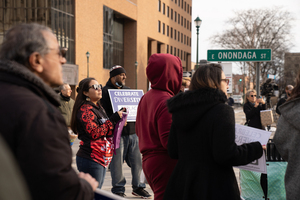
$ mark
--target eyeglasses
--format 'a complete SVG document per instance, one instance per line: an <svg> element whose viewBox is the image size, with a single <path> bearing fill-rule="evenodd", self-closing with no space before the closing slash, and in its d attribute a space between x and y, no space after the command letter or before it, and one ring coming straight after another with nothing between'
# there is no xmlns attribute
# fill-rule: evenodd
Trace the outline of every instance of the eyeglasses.
<svg viewBox="0 0 300 200"><path fill-rule="evenodd" d="M252 97L256 97L258 95L249 95Z"/></svg>
<svg viewBox="0 0 300 200"><path fill-rule="evenodd" d="M91 86L90 85L89 89L92 88L96 90L97 90L101 89L102 91L102 85L100 83L99 85L95 84Z"/></svg>
<svg viewBox="0 0 300 200"><path fill-rule="evenodd" d="M59 47L59 50L58 55L61 57L65 58L66 56L66 54L68 50L68 48L63 47ZM57 50L54 48L48 48L46 49L53 50Z"/></svg>
<svg viewBox="0 0 300 200"><path fill-rule="evenodd" d="M229 85L229 81L231 80L227 79L221 79L221 81L223 81L228 85Z"/></svg>

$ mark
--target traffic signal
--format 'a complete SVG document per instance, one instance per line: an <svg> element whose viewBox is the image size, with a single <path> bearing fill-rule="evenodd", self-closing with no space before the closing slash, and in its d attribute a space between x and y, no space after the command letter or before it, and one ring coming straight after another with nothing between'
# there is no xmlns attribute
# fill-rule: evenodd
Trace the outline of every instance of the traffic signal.
<svg viewBox="0 0 300 200"><path fill-rule="evenodd" d="M242 82L242 79L240 77L239 81Z"/></svg>

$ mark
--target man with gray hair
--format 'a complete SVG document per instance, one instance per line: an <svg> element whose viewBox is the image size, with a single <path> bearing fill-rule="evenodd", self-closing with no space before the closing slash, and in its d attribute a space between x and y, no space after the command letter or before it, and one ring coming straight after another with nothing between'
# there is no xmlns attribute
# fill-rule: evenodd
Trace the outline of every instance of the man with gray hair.
<svg viewBox="0 0 300 200"><path fill-rule="evenodd" d="M68 130L63 117L57 108L59 105L59 100L58 96L51 87L56 87L63 84L62 77L62 65L67 61L62 55L56 38L50 29L44 26L36 24L21 24L11 28L5 35L4 41L0 48L0 86L1 90L0 97L0 133L13 153L24 177L30 193L33 200L38 200L42 199L47 200L66 200L93 199L94 191L99 183L88 174L80 173L77 175L71 166L72 160L72 153L69 142Z"/></svg>
<svg viewBox="0 0 300 200"><path fill-rule="evenodd" d="M69 84L68 83L64 83L64 84L59 86L60 96L60 104L59 109L65 120L68 130L70 137L70 145L72 146L74 142L74 141L77 137L77 135L73 133L73 132L70 127L71 127L71 119L74 105L75 101L71 98L72 90Z"/></svg>

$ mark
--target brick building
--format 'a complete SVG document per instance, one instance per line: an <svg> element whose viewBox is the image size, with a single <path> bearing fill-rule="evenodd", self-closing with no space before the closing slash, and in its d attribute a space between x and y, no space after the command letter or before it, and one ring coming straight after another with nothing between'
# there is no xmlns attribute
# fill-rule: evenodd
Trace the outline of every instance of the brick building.
<svg viewBox="0 0 300 200"><path fill-rule="evenodd" d="M148 83L145 70L147 65L148 59L153 53L169 53L181 58L184 71L191 71L191 32L192 0L149 0L145 1L131 0L29 0L8 0L4 1L0 1L0 43L2 43L3 37L8 29L12 26L19 23L27 23L34 22L46 25L51 28L56 35L60 45L68 48L67 58L68 62L63 68L64 80L72 85L73 89L88 73L90 77L95 77L99 83L105 84L109 77L109 68L116 64L122 65L127 70L127 80L126 85L132 88L142 89L146 91L148 87ZM86 55L88 51L90 55L88 59Z"/></svg>

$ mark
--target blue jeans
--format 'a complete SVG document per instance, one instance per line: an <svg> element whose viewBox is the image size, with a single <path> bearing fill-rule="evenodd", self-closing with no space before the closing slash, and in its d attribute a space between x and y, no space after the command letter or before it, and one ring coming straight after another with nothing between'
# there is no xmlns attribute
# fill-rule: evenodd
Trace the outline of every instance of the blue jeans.
<svg viewBox="0 0 300 200"><path fill-rule="evenodd" d="M98 188L102 189L101 188L102 186L104 181L106 172L106 168L104 167L100 164L95 162L95 161L77 156L76 155L76 159L77 169L81 172L87 173L89 174L99 182Z"/></svg>
<svg viewBox="0 0 300 200"><path fill-rule="evenodd" d="M130 168L131 166L132 182L132 186L133 190L134 190L140 187L144 188L146 187L144 183L140 183L140 176L142 168L142 161L138 143L138 138L136 134L126 136L122 136L120 142L120 148L116 149L116 156L114 153L110 166L112 181L112 186L113 186L111 190L113 193L125 193L125 188L126 180L123 174L123 171L122 166L125 160Z"/></svg>

